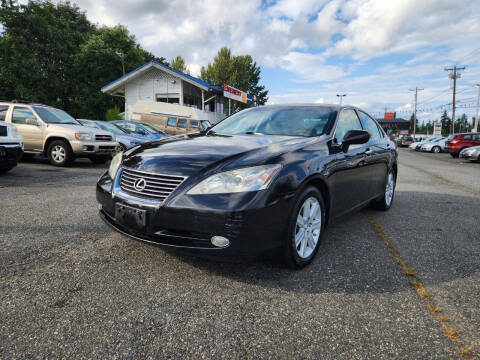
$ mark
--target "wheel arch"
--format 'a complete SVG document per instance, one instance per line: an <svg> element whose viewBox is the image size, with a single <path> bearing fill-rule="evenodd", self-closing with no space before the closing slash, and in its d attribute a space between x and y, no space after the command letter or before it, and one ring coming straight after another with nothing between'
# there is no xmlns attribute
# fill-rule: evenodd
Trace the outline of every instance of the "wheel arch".
<svg viewBox="0 0 480 360"><path fill-rule="evenodd" d="M47 152L49 147L51 143L57 140L65 141L70 148L71 152L72 150L70 143L66 138L59 136L52 136L48 138L47 138L44 144L44 148L43 151L44 155L48 155Z"/></svg>
<svg viewBox="0 0 480 360"><path fill-rule="evenodd" d="M311 186L315 187L319 190L323 197L325 208L325 222L326 226L329 222L331 213L331 192L327 182L320 176L314 176L306 179L301 185L298 192L300 194L306 187Z"/></svg>

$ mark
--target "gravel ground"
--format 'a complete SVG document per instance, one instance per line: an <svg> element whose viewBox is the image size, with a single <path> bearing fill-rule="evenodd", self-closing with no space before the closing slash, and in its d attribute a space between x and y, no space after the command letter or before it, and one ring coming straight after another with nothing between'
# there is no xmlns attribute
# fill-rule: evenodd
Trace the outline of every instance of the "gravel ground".
<svg viewBox="0 0 480 360"><path fill-rule="evenodd" d="M175 254L128 239L109 230L98 217L93 185L105 168L82 160L69 169L53 168L40 158L22 164L0 179L0 358L119 358L225 358L406 359L460 359L459 348L475 344L471 357L480 356L480 225L478 220L480 164L465 163L446 154L419 154L400 149L400 170L395 203L388 213L365 211L356 213L329 227L318 255L310 267L300 271L290 271L273 262L221 262ZM428 301L442 307L442 315L450 317L450 322L442 324L427 308L426 301L418 295L373 226L369 214L380 227L408 265L417 269L417 278L432 293ZM455 328L460 345L445 336L442 329L446 326Z"/></svg>

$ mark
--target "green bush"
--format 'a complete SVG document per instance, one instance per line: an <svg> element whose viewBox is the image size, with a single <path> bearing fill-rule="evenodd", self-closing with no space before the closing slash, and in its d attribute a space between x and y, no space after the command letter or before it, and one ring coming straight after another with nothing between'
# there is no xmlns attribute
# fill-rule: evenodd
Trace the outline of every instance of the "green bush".
<svg viewBox="0 0 480 360"><path fill-rule="evenodd" d="M120 111L119 107L115 106L116 107L107 109L107 111L105 117L107 121L118 120L124 120L124 118Z"/></svg>

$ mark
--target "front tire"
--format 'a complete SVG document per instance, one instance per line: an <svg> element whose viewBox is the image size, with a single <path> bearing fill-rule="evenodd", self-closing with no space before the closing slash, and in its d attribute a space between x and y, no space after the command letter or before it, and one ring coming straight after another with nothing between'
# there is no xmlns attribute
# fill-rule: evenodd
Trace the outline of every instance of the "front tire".
<svg viewBox="0 0 480 360"><path fill-rule="evenodd" d="M438 146L434 146L431 151L434 153L439 153L441 152L441 148Z"/></svg>
<svg viewBox="0 0 480 360"><path fill-rule="evenodd" d="M450 153L450 155L454 158L458 158L459 157L459 153Z"/></svg>
<svg viewBox="0 0 480 360"><path fill-rule="evenodd" d="M371 202L371 207L377 210L386 211L390 209L393 203L395 190L396 181L395 178L395 174L393 170L389 170L386 181L384 193L381 198L380 198Z"/></svg>
<svg viewBox="0 0 480 360"><path fill-rule="evenodd" d="M9 171L15 167L13 166L11 167L0 169L0 174L4 174L8 172Z"/></svg>
<svg viewBox="0 0 480 360"><path fill-rule="evenodd" d="M289 220L289 228L285 242L285 250L284 259L287 266L294 269L299 269L308 265L312 260L318 250L325 224L325 208L322 195L318 189L310 186L305 189L298 198L295 205Z"/></svg>
<svg viewBox="0 0 480 360"><path fill-rule="evenodd" d="M48 148L47 155L49 160L52 165L60 167L67 166L71 164L74 159L74 155L69 145L66 141L62 140L56 140L51 143Z"/></svg>

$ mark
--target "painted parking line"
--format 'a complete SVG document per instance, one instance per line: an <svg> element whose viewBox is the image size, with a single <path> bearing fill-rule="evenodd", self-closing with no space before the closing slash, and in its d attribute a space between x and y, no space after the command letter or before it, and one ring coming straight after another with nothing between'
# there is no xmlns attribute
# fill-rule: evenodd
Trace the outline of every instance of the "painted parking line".
<svg viewBox="0 0 480 360"><path fill-rule="evenodd" d="M407 266L406 260L402 258L399 250L395 248L395 247L380 225L370 213L366 213L366 215L373 227L375 231L387 248L400 268L403 274L410 279L410 283L415 289L417 293L423 300L427 309L438 322L440 324L442 331L458 348L459 355L467 359L471 358L472 351L474 346L473 344L466 346L464 342L461 339L456 328L450 324L452 321L451 317L444 313L443 309L433 298L432 292L427 289L420 278L416 269L412 267Z"/></svg>

